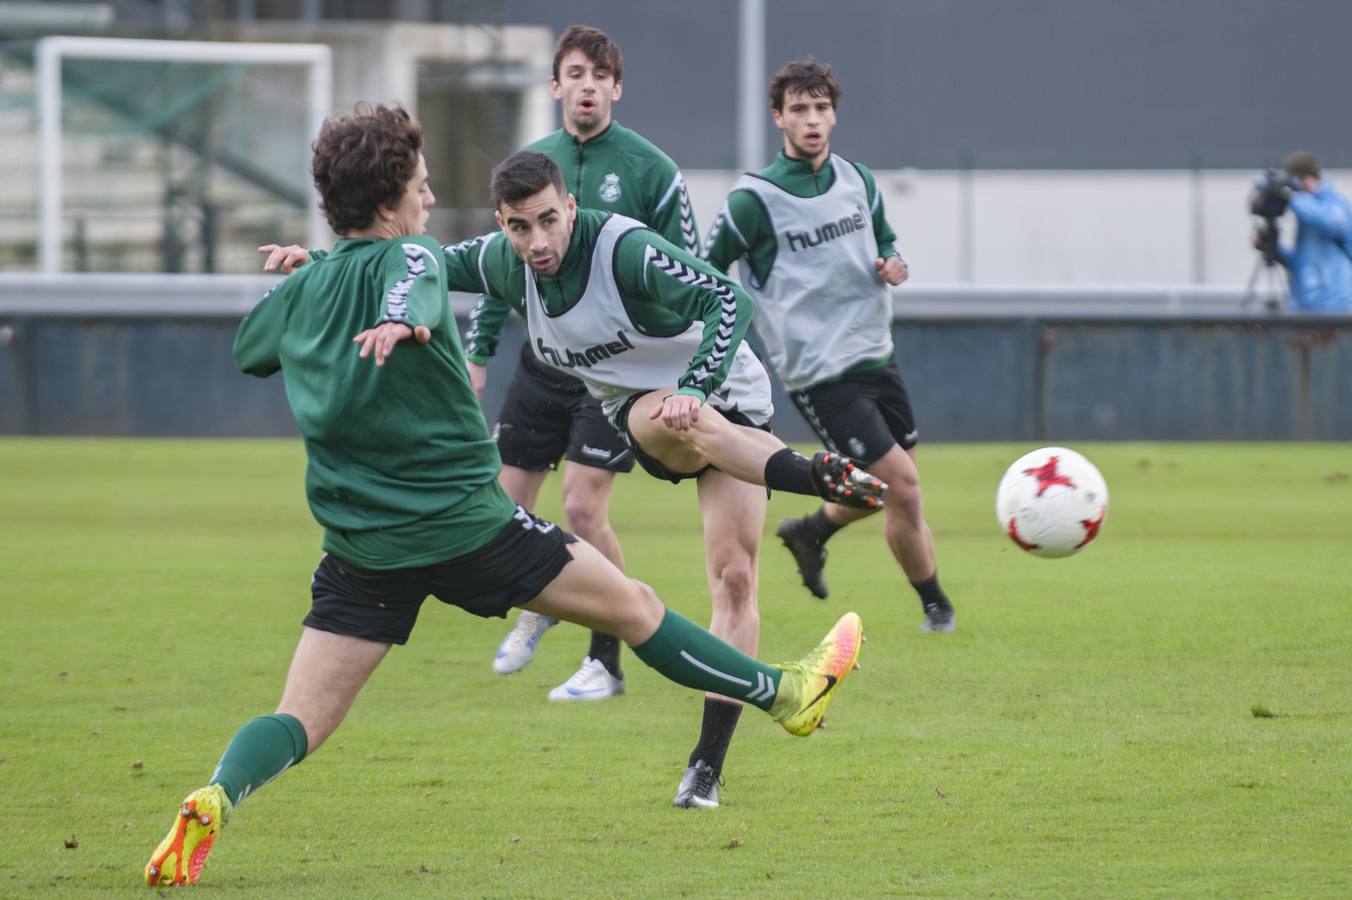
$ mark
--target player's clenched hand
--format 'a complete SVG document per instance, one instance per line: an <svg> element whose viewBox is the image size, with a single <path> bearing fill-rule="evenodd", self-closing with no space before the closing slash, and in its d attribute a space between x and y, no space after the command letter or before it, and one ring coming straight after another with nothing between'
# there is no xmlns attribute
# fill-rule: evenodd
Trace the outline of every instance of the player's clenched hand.
<svg viewBox="0 0 1352 900"><path fill-rule="evenodd" d="M678 394L671 394L664 398L660 407L655 408L650 418L655 419L660 417L667 427L680 431L689 430L698 419L701 401L694 396Z"/></svg>
<svg viewBox="0 0 1352 900"><path fill-rule="evenodd" d="M365 330L353 338L353 342L360 345L359 358L365 358L373 354L376 365L381 367L398 342L413 337L420 344L426 343L430 338L430 330L425 326L417 326L413 328L402 323L386 322L373 328Z"/></svg>
<svg viewBox="0 0 1352 900"><path fill-rule="evenodd" d="M268 272L280 270L285 274L289 274L310 260L306 249L294 244L283 247L276 244L268 244L258 247L258 252L268 254L262 269Z"/></svg>
<svg viewBox="0 0 1352 900"><path fill-rule="evenodd" d="M904 282L908 277L909 273L907 265L898 256L892 256L885 259L877 258L874 263L878 276L889 285L898 285Z"/></svg>
<svg viewBox="0 0 1352 900"><path fill-rule="evenodd" d="M470 361L466 361L466 366L468 373L471 387L476 397L481 399L486 386L486 377L487 379L486 367Z"/></svg>

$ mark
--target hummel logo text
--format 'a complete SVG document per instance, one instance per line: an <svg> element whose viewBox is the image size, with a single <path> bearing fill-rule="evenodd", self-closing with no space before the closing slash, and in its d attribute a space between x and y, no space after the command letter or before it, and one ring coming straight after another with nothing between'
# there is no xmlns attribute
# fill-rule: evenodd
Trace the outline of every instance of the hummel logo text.
<svg viewBox="0 0 1352 900"><path fill-rule="evenodd" d="M811 235L805 230L800 232L786 231L785 235L791 251L797 253L800 249L806 250L845 235L866 229L868 218L863 206L857 204L855 214L836 221L817 226Z"/></svg>
<svg viewBox="0 0 1352 900"><path fill-rule="evenodd" d="M537 338L536 343L537 356L549 364L558 368L589 368L599 362L635 348L624 331L620 330L616 334L618 340L593 345L576 352L569 348L557 349L546 344L542 338Z"/></svg>

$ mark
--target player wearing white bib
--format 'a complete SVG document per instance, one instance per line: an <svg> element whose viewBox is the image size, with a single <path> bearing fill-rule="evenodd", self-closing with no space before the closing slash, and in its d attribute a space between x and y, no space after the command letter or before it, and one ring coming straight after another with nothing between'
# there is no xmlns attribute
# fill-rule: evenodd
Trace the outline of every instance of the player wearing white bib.
<svg viewBox="0 0 1352 900"><path fill-rule="evenodd" d="M559 167L544 154L523 150L493 171L493 200L502 232L445 249L451 289L483 293L489 303L508 304L526 316L530 348L541 363L577 376L597 399L646 472L670 481L697 480L704 531L707 575L712 601L711 632L745 651L758 647L758 555L767 504L766 487L821 496L870 507L884 486L874 478L862 483L834 462L840 454L819 454L809 462L767 431L772 408L766 370L742 339L755 308L745 291L634 219L580 208L565 188ZM701 735L673 803L684 808L718 806L718 775L741 710L741 703L712 693L706 699Z"/></svg>
<svg viewBox="0 0 1352 900"><path fill-rule="evenodd" d="M892 305L889 286L903 283L909 271L894 247L895 235L885 218L882 199L870 171L831 153L829 143L841 90L830 67L809 59L791 62L774 75L769 84L773 118L783 134L783 151L768 168L740 177L710 233L705 251L708 262L724 273L737 260L743 285L757 302L757 325L774 367L801 412L828 448L839 451L887 483L884 539L920 598L925 617L922 631L954 631L954 608L938 582L932 536L923 518L919 475L914 459L918 433L910 400L895 363L891 333ZM806 518L781 520L777 533L793 554L805 585L820 599L828 596L824 573L826 540L839 529L873 512L827 504Z"/></svg>

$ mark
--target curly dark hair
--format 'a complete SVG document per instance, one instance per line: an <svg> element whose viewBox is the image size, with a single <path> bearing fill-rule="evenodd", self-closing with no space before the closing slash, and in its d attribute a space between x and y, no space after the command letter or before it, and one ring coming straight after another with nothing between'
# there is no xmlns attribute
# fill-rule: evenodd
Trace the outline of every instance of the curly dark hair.
<svg viewBox="0 0 1352 900"><path fill-rule="evenodd" d="M341 235L370 226L380 205L391 207L397 204L417 169L422 145L422 128L404 108L358 103L352 116L326 119L313 145L312 175L321 199L321 208L334 232Z"/></svg>
<svg viewBox="0 0 1352 900"><path fill-rule="evenodd" d="M623 59L619 46L615 43L601 30L590 26L572 25L562 34L556 45L553 66L553 76L555 81L559 80L561 59L568 53L578 49L596 68L609 70L617 83L623 80Z"/></svg>
<svg viewBox="0 0 1352 900"><path fill-rule="evenodd" d="M817 61L810 56L789 62L773 75L769 83L769 96L773 109L782 111L786 95L790 92L813 97L829 97L833 108L837 106L843 92L830 66Z"/></svg>

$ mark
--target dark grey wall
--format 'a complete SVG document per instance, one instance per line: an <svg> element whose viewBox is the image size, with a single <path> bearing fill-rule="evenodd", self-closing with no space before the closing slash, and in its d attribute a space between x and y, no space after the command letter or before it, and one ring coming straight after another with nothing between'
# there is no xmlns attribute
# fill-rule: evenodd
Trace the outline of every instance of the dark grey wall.
<svg viewBox="0 0 1352 900"><path fill-rule="evenodd" d="M812 53L837 68L846 92L833 148L877 168L1181 168L1190 167L1255 169L1297 147L1310 149L1329 167L1352 167L1349 48L1352 38L1352 3L1347 0L834 0L767 0L767 76L791 58ZM576 22L602 27L624 48L626 93L616 115L667 150L686 169L736 167L737 0L306 0L113 0L120 28L183 37L205 19L382 19L549 25L557 33ZM766 112L768 146L779 146Z"/></svg>
<svg viewBox="0 0 1352 900"><path fill-rule="evenodd" d="M1007 317L947 319L935 317L898 322L894 331L900 368L911 392L924 441L1185 439L1352 440L1352 322L1347 317L1228 321L1179 317L1121 322ZM296 435L280 377L257 380L237 373L230 350L239 315L186 318L25 316L0 317L6 340L0 344L0 434L243 436ZM517 358L520 324L513 318L510 332L489 368L488 420L495 419ZM812 441L812 434L783 392L776 388L775 431L788 440Z"/></svg>
<svg viewBox="0 0 1352 900"><path fill-rule="evenodd" d="M768 0L767 73L799 55L814 54L837 69L846 93L833 147L874 167L1091 168L1255 168L1298 147L1311 149L1328 167L1352 166L1352 66L1352 1L1335 0L838 0L829 4L799 0ZM625 49L625 93L617 117L655 141L687 168L735 168L737 4L731 0L683 0L679 3L622 3L603 0L505 0L507 22L548 24L557 31L578 21L604 28ZM769 147L779 145L766 113Z"/></svg>

